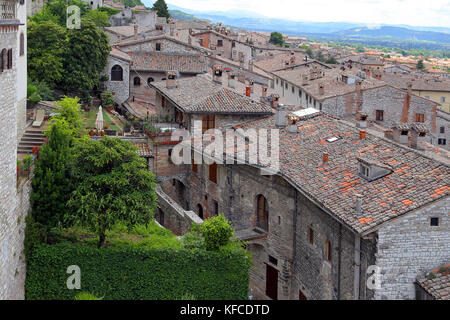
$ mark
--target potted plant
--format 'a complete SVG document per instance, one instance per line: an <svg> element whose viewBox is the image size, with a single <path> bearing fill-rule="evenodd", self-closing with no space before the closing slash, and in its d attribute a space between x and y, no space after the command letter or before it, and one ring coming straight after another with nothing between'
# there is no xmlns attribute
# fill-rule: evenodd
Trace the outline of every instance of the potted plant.
<svg viewBox="0 0 450 320"><path fill-rule="evenodd" d="M32 166L33 159L31 155L28 155L23 158L23 174L27 176L28 177L30 172L31 164Z"/></svg>
<svg viewBox="0 0 450 320"><path fill-rule="evenodd" d="M32 148L32 153L34 156L35 154L37 158L39 155L39 153L40 147L38 146L36 146Z"/></svg>
<svg viewBox="0 0 450 320"><path fill-rule="evenodd" d="M21 169L21 162L18 158L17 161L17 175L18 179L20 177Z"/></svg>

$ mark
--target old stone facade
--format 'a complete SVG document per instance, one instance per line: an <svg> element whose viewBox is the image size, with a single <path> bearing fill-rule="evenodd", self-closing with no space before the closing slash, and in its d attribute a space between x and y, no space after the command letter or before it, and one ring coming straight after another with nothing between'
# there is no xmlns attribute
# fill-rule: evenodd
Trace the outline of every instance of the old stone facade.
<svg viewBox="0 0 450 320"><path fill-rule="evenodd" d="M17 8L22 13L26 14L26 8L25 4L17 6L15 1L2 1L6 5L2 7L2 16L8 19L0 19L0 53L2 53L3 67L0 73L0 96L2 116L0 120L0 243L0 299L24 299L25 264L23 253L24 225L25 219L29 206L29 200L30 182L26 181L18 185L17 180L17 137L22 133L18 131L18 122L24 126L17 113L22 114L23 106L23 100L18 102L18 98L22 96L22 87L19 91L20 76L24 71L18 61L20 56L19 29L19 24Z"/></svg>
<svg viewBox="0 0 450 320"><path fill-rule="evenodd" d="M378 230L378 253L376 257L376 265L381 268L381 287L375 294L375 299L415 299L414 281L417 277L434 268L447 264L450 259L450 250L449 246L450 240L449 224L450 200L448 197L427 206L384 226ZM432 225L431 218L437 219L437 225Z"/></svg>
<svg viewBox="0 0 450 320"><path fill-rule="evenodd" d="M127 101L130 95L130 59L126 57L122 57L116 54L110 54L108 58L107 66L105 67L104 74L108 75L108 80L105 82L106 90L113 92L114 99L116 103L121 104L126 101Z"/></svg>

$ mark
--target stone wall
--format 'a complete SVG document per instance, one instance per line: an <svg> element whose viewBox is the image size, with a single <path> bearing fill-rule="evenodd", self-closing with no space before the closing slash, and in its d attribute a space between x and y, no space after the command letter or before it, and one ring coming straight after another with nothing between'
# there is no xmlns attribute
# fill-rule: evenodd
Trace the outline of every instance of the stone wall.
<svg viewBox="0 0 450 320"><path fill-rule="evenodd" d="M104 74L106 74L109 78L109 80L105 82L106 90L113 92L115 103L121 104L129 98L130 94L129 90L130 90L129 82L130 76L130 63L127 61L109 55L107 65L104 70ZM111 81L111 68L116 65L122 66L123 72L123 81Z"/></svg>
<svg viewBox="0 0 450 320"><path fill-rule="evenodd" d="M193 223L199 224L203 222L194 212L185 210L174 201L164 192L160 186L156 186L156 191L158 198L158 205L159 211L155 214L157 215L162 213L162 219L161 215L156 218L161 225L166 228L178 235L182 235L189 231Z"/></svg>
<svg viewBox="0 0 450 320"><path fill-rule="evenodd" d="M380 228L378 232L378 252L375 264L381 268L381 289L377 290L375 294L376 299L415 299L414 282L417 276L446 264L450 262L450 223L449 219L450 205L450 197L434 202L428 206L399 218ZM437 217L440 221L439 226L430 226L430 217Z"/></svg>
<svg viewBox="0 0 450 320"><path fill-rule="evenodd" d="M16 284L14 280L15 270L16 265L15 260L20 254L15 246L18 236L15 229L17 222L17 191L16 187L17 181L16 173L17 159L17 116L16 112L17 104L17 55L17 26L0 26L0 51L4 49L8 50L13 48L13 62L12 69L5 69L0 74L0 99L1 103L0 107L2 116L0 118L0 299L7 299L11 297L16 288Z"/></svg>
<svg viewBox="0 0 450 320"><path fill-rule="evenodd" d="M437 110L436 125L436 136L435 140L433 144L438 145L438 146L450 151L450 114L446 112L439 110ZM444 139L446 144L442 144L442 140L441 140L441 144L439 144L439 139ZM443 131L442 133L442 129L443 127Z"/></svg>

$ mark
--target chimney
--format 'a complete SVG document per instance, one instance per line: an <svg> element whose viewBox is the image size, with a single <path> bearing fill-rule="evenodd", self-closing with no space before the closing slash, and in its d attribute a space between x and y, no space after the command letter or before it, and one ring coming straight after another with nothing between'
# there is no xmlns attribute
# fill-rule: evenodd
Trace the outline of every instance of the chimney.
<svg viewBox="0 0 450 320"><path fill-rule="evenodd" d="M172 22L169 27L170 36L173 37L174 37L175 26Z"/></svg>
<svg viewBox="0 0 450 320"><path fill-rule="evenodd" d="M270 98L271 103L271 107L273 108L277 108L279 103L279 95L277 94L272 94Z"/></svg>
<svg viewBox="0 0 450 320"><path fill-rule="evenodd" d="M409 147L419 150L424 150L425 148L424 144L422 143L426 141L426 135L428 131L425 127L420 126L416 126L413 123L413 127L410 133L410 135L408 141Z"/></svg>
<svg viewBox="0 0 450 320"><path fill-rule="evenodd" d="M308 76L306 74L302 74L302 85L304 86L308 84Z"/></svg>
<svg viewBox="0 0 450 320"><path fill-rule="evenodd" d="M356 214L357 216L361 216L363 214L362 209L362 195L360 194L356 194Z"/></svg>
<svg viewBox="0 0 450 320"><path fill-rule="evenodd" d="M214 65L213 69L214 67L213 81L220 84L222 83L222 78L221 80L223 67L222 65Z"/></svg>
<svg viewBox="0 0 450 320"><path fill-rule="evenodd" d="M366 131L364 130L360 130L359 135L359 136L361 140L366 138Z"/></svg>
<svg viewBox="0 0 450 320"><path fill-rule="evenodd" d="M265 85L263 85L262 88L262 92L261 97L263 101L266 101L267 99L267 93L268 87Z"/></svg>
<svg viewBox="0 0 450 320"><path fill-rule="evenodd" d="M229 88L233 88L234 90L235 86L235 74L232 72L231 71L228 75L228 86Z"/></svg>
<svg viewBox="0 0 450 320"><path fill-rule="evenodd" d="M393 134L393 130L389 129L388 130L384 130L384 137L387 139L393 140L394 139Z"/></svg>
<svg viewBox="0 0 450 320"><path fill-rule="evenodd" d="M328 161L328 153L327 152L323 152L323 164L327 163Z"/></svg>
<svg viewBox="0 0 450 320"><path fill-rule="evenodd" d="M136 24L134 24L134 39L137 39L138 31L138 25Z"/></svg>
<svg viewBox="0 0 450 320"><path fill-rule="evenodd" d="M251 95L251 87L250 86L246 86L245 96L246 95L248 97L252 96Z"/></svg>
<svg viewBox="0 0 450 320"><path fill-rule="evenodd" d="M242 70L241 68L238 72L238 81L242 83L245 83L245 75L243 71Z"/></svg>
<svg viewBox="0 0 450 320"><path fill-rule="evenodd" d="M275 123L276 127L284 127L286 126L288 122L287 113L284 107L285 106L280 105L275 114Z"/></svg>
<svg viewBox="0 0 450 320"><path fill-rule="evenodd" d="M250 60L248 64L248 70L253 72L253 60Z"/></svg>
<svg viewBox="0 0 450 320"><path fill-rule="evenodd" d="M319 91L319 95L324 95L324 85L323 83L319 83L318 85Z"/></svg>
<svg viewBox="0 0 450 320"><path fill-rule="evenodd" d="M362 82L358 80L358 81L355 82L356 98L356 108L355 113L359 113L361 106L361 88Z"/></svg>
<svg viewBox="0 0 450 320"><path fill-rule="evenodd" d="M287 117L288 121L287 131L290 133L297 133L298 131L297 119L291 117Z"/></svg>
<svg viewBox="0 0 450 320"><path fill-rule="evenodd" d="M254 80L253 79L249 79L249 85L251 92L252 94L254 90Z"/></svg>
<svg viewBox="0 0 450 320"><path fill-rule="evenodd" d="M192 45L192 37L190 36L188 36L188 44L191 45Z"/></svg>
<svg viewBox="0 0 450 320"><path fill-rule="evenodd" d="M409 112L411 99L412 91L412 84L413 83L409 82L407 84L407 93L405 97L404 98L402 112L401 119L401 123L408 123L409 121Z"/></svg>
<svg viewBox="0 0 450 320"><path fill-rule="evenodd" d="M358 127L363 129L367 128L368 124L367 123L367 114L363 113L357 113L356 116L357 124L356 122L357 126Z"/></svg>
<svg viewBox="0 0 450 320"><path fill-rule="evenodd" d="M167 71L166 78L166 86L168 89L172 89L176 87L176 72L174 71Z"/></svg>

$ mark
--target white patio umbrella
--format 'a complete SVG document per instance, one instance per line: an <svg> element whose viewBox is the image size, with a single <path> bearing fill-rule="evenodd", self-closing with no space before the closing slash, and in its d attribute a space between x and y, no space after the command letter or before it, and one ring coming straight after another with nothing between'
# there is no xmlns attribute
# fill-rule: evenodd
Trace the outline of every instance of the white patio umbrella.
<svg viewBox="0 0 450 320"><path fill-rule="evenodd" d="M103 117L102 108L100 105L99 109L95 123L95 127L99 130L102 130L103 128L103 121L104 123Z"/></svg>

